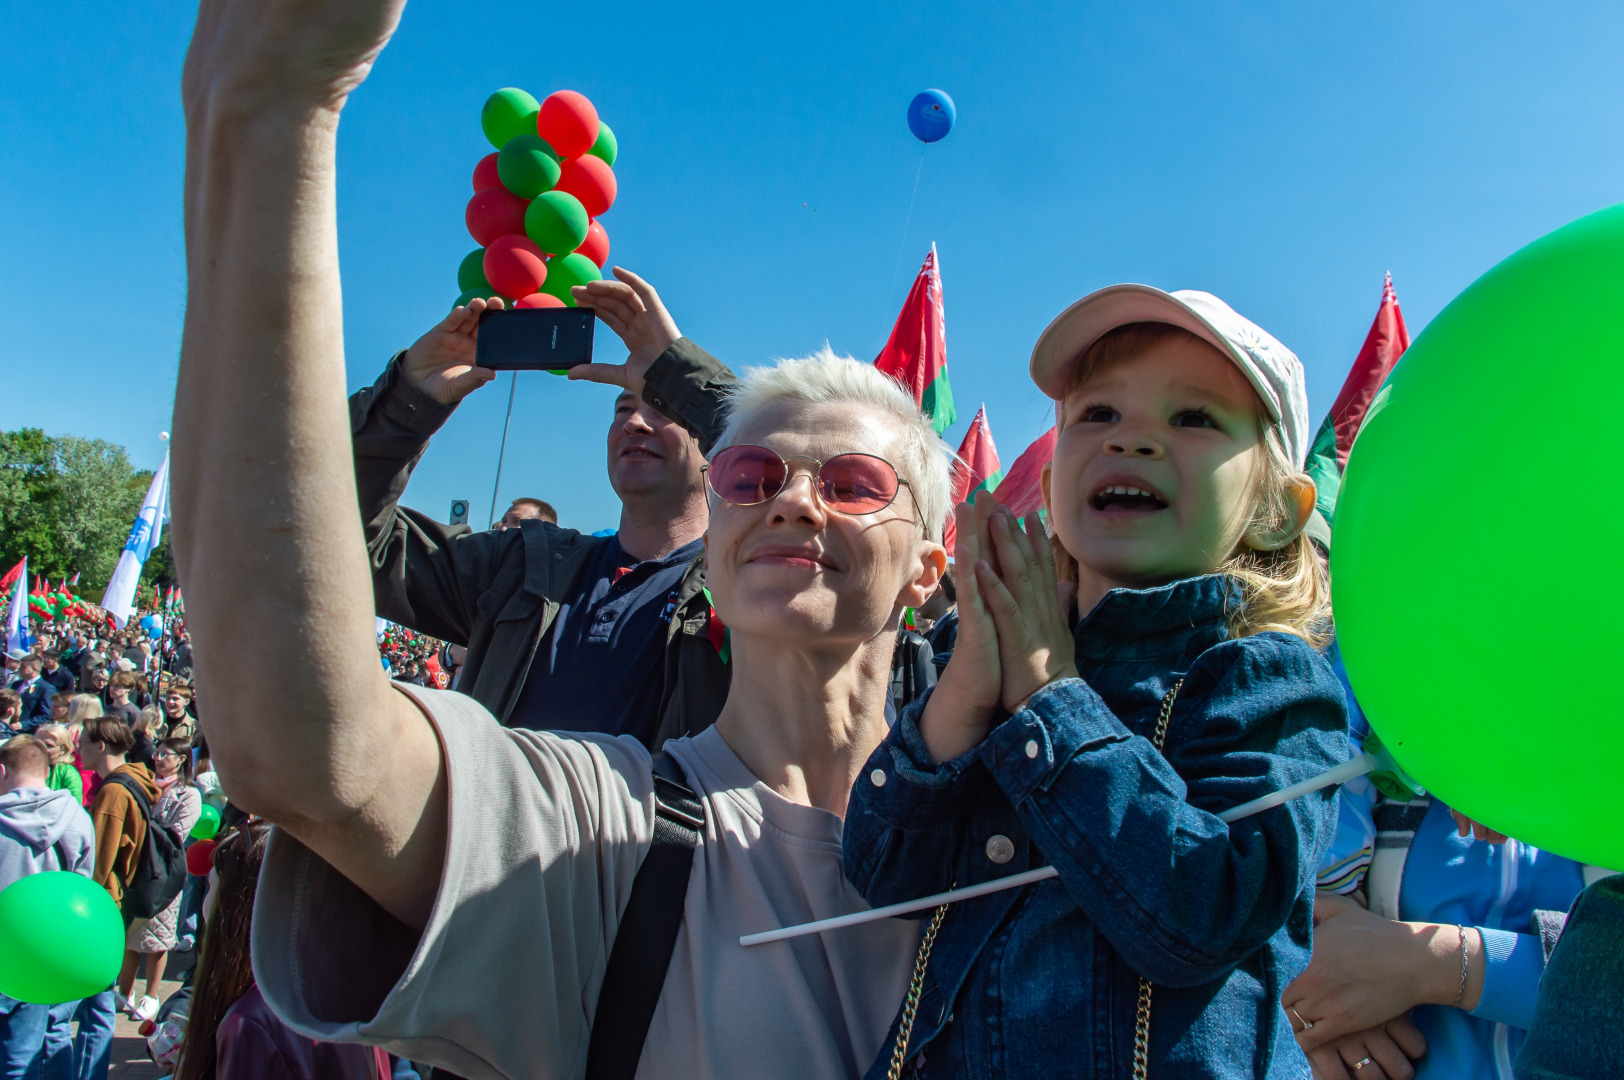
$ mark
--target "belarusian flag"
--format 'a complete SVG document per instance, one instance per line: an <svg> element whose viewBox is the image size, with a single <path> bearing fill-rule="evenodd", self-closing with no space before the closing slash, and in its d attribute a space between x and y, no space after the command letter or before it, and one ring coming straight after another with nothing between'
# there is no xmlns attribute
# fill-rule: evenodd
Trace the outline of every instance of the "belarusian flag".
<svg viewBox="0 0 1624 1080"><path fill-rule="evenodd" d="M1007 506L1019 518L1043 510L1041 479L1043 467L1053 460L1058 428L1052 428L1035 441L1020 455L1001 480L996 491L998 501Z"/></svg>
<svg viewBox="0 0 1624 1080"><path fill-rule="evenodd" d="M936 250L933 244L914 282L885 347L875 361L875 367L896 379L911 392L922 413L932 417L938 435L955 421L956 413L945 365L945 319L942 284Z"/></svg>
<svg viewBox="0 0 1624 1080"><path fill-rule="evenodd" d="M1334 525L1334 510L1342 476L1352 445L1373 400L1410 341L1389 272L1385 280L1380 306L1362 347L1334 404L1324 420L1308 453L1305 470L1316 483L1318 491L1316 505L1327 525Z"/></svg>
<svg viewBox="0 0 1624 1080"><path fill-rule="evenodd" d="M983 404L976 414L960 445L953 468L952 507L956 507L960 502L973 501L976 492L981 490L994 491L1004 477ZM951 558L956 537L955 521L950 509L944 535L944 542Z"/></svg>
<svg viewBox="0 0 1624 1080"><path fill-rule="evenodd" d="M26 577L26 556L0 579L0 592L8 595L13 585L21 578Z"/></svg>

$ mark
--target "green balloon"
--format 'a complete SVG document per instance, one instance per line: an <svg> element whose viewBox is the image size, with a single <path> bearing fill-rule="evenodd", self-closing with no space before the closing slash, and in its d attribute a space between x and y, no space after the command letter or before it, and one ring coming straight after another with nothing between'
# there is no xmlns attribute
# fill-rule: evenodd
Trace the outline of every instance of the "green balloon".
<svg viewBox="0 0 1624 1080"><path fill-rule="evenodd" d="M569 306L578 306L569 291L572 287L602 279L602 273L587 255L573 254L552 257L548 262L548 274L541 290L558 298Z"/></svg>
<svg viewBox="0 0 1624 1080"><path fill-rule="evenodd" d="M466 306L473 298L494 299L501 295L492 287L487 284L478 288L462 291L454 302L453 307Z"/></svg>
<svg viewBox="0 0 1624 1080"><path fill-rule="evenodd" d="M561 175L558 156L551 146L537 134L520 134L507 142L499 152L497 166L499 178L508 191L523 198L532 198L553 188Z"/></svg>
<svg viewBox="0 0 1624 1080"><path fill-rule="evenodd" d="M1624 437L1624 318L1624 204L1578 220L1525 247L1482 276L1439 313L1403 357L1374 401L1350 456L1336 509L1332 572L1337 630L1348 674L1369 721L1402 768L1451 807L1497 831L1582 862L1624 869L1624 785L1619 784L1624 728L1597 689L1624 649L1624 579L1608 554L1624 528L1616 456Z"/></svg>
<svg viewBox="0 0 1624 1080"><path fill-rule="evenodd" d="M471 252L462 260L457 273L457 281L460 291L469 292L491 288L484 274L483 267L484 248L478 248Z"/></svg>
<svg viewBox="0 0 1624 1080"><path fill-rule="evenodd" d="M524 133L536 134L539 104L533 96L521 89L509 87L498 90L488 98L482 110L481 121L483 131L492 146L499 150L513 138Z"/></svg>
<svg viewBox="0 0 1624 1080"><path fill-rule="evenodd" d="M550 255L561 255L571 253L584 242L590 223L590 218L580 201L570 193L553 190L541 193L532 200L525 214L525 230L530 239ZM549 263L549 277L552 270Z"/></svg>
<svg viewBox="0 0 1624 1080"><path fill-rule="evenodd" d="M203 804L199 818L188 835L194 840L209 840L216 836L221 826L221 815L219 810L211 804Z"/></svg>
<svg viewBox="0 0 1624 1080"><path fill-rule="evenodd" d="M587 152L603 160L607 165L614 166L618 154L618 144L613 132L608 125L600 120L598 137L594 144Z"/></svg>
<svg viewBox="0 0 1624 1080"><path fill-rule="evenodd" d="M32 1004L54 1004L77 1000L105 990L118 975L124 952L125 931L120 911L106 890L82 875L63 871L47 871L20 878L0 893L0 993ZM42 918L49 922L50 933L40 932Z"/></svg>

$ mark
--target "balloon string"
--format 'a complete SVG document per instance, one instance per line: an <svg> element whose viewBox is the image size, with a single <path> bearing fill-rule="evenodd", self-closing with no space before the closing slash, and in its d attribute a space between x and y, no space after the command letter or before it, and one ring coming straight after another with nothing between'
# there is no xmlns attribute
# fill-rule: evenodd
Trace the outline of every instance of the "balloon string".
<svg viewBox="0 0 1624 1080"><path fill-rule="evenodd" d="M513 371L510 393L502 433L491 505L488 528L494 528L495 512L499 490L505 452L505 446L509 428L516 390L517 369Z"/></svg>
<svg viewBox="0 0 1624 1080"><path fill-rule="evenodd" d="M889 313L902 258L905 251L907 237L924 161L924 149L922 145L919 163L906 217L902 238L894 268L893 277L887 291L887 312Z"/></svg>

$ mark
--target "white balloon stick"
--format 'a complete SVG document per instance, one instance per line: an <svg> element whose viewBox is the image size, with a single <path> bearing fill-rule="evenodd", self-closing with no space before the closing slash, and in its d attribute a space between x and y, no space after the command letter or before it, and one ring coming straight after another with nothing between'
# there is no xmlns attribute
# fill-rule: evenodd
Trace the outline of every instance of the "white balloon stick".
<svg viewBox="0 0 1624 1080"><path fill-rule="evenodd" d="M740 946L753 946L847 927L934 908L942 905L1024 886L1058 876L1058 871L1051 865L959 889L954 889L924 897L869 910L739 937ZM1314 777L1288 786L1220 813L1220 820L1229 823L1251 816L1311 792L1342 783L1375 770L1378 766L1377 755L1364 753Z"/></svg>

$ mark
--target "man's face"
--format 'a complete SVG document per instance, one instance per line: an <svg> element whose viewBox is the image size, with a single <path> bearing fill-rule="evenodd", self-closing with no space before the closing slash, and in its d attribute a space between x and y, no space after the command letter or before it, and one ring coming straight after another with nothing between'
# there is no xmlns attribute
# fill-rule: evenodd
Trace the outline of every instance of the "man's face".
<svg viewBox="0 0 1624 1080"><path fill-rule="evenodd" d="M78 747L81 760L85 768L89 769L105 777L107 771L107 757L104 744L90 739L81 731Z"/></svg>
<svg viewBox="0 0 1624 1080"><path fill-rule="evenodd" d="M109 698L115 704L121 704L126 701L128 694L128 688L114 684L109 687Z"/></svg>
<svg viewBox="0 0 1624 1080"><path fill-rule="evenodd" d="M162 703L166 714L172 718L179 718L184 712L186 704L186 698L173 690L163 696Z"/></svg>
<svg viewBox="0 0 1624 1080"><path fill-rule="evenodd" d="M684 498L703 491L702 472L704 461L696 440L682 428L628 391L617 397L613 422L608 435L608 469L611 485L620 497L662 493Z"/></svg>
<svg viewBox="0 0 1624 1080"><path fill-rule="evenodd" d="M59 665L57 658L52 656L46 656L43 660L43 671L50 673L55 671Z"/></svg>
<svg viewBox="0 0 1624 1080"><path fill-rule="evenodd" d="M22 680L27 681L31 681L39 675L39 666L38 662L30 661L24 661L19 666L19 674Z"/></svg>
<svg viewBox="0 0 1624 1080"><path fill-rule="evenodd" d="M497 526L498 531L521 527L520 523L525 519L539 520L541 515L538 507L530 504L513 504L500 520Z"/></svg>
<svg viewBox="0 0 1624 1080"><path fill-rule="evenodd" d="M4 667L7 672L16 672L19 666L18 661L7 654L4 658Z"/></svg>
<svg viewBox="0 0 1624 1080"><path fill-rule="evenodd" d="M98 692L104 689L108 686L109 678L105 669L98 668L93 670L90 680L90 686L93 690Z"/></svg>

